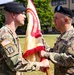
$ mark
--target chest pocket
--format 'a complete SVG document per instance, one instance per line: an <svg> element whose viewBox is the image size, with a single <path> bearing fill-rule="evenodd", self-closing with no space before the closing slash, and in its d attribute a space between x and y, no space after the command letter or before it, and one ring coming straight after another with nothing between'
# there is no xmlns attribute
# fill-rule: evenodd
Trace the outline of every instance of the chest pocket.
<svg viewBox="0 0 74 75"><path fill-rule="evenodd" d="M69 47L71 43L69 42L71 41L62 40L61 45L62 43L62 45L59 50L60 50L59 53L65 53Z"/></svg>
<svg viewBox="0 0 74 75"><path fill-rule="evenodd" d="M66 52L66 51L70 44L70 42L63 39L59 40L61 41L57 41L57 43L56 43L54 48L55 52L62 53Z"/></svg>

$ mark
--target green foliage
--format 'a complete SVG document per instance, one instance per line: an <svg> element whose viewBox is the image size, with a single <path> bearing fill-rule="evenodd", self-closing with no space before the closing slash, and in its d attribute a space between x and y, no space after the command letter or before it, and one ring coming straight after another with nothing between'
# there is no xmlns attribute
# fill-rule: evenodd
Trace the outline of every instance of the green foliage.
<svg viewBox="0 0 74 75"><path fill-rule="evenodd" d="M36 7L40 21L42 27L43 26L48 25L53 26L53 22L52 19L53 21L53 16L54 14L52 10L52 8L50 4L50 0L33 0L34 3Z"/></svg>
<svg viewBox="0 0 74 75"><path fill-rule="evenodd" d="M5 21L4 20L4 14L2 9L0 9L0 28L3 26Z"/></svg>
<svg viewBox="0 0 74 75"><path fill-rule="evenodd" d="M36 8L39 18L42 30L46 30L46 28L44 28L48 25L50 25L50 27L53 27L53 18L54 12L53 14L52 8L50 4L51 0L32 0ZM15 0L21 3L24 3L27 7L27 0ZM26 22L25 25L26 26L27 24L26 20L25 22ZM22 26L22 28L23 28L23 27ZM26 28L26 27L25 27L25 28Z"/></svg>
<svg viewBox="0 0 74 75"><path fill-rule="evenodd" d="M37 10L38 15L40 20L41 27L42 29L46 29L45 26L50 25L52 27L53 27L53 23L52 19L53 21L53 16L54 14L52 10L52 8L50 4L50 1L52 0L33 0L35 6ZM3 24L4 26L4 15L1 11L0 13L0 28ZM18 2L25 4L27 7L27 0L15 0ZM25 28L26 30L27 25L27 21L26 19L24 27L18 27L24 29Z"/></svg>

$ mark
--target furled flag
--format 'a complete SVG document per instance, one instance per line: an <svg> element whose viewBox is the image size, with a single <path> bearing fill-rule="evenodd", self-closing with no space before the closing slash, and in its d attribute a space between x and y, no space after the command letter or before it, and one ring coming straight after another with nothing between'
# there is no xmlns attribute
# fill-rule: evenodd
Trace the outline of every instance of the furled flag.
<svg viewBox="0 0 74 75"><path fill-rule="evenodd" d="M41 58L40 55L39 55L41 50L45 50L42 39L43 39L41 31L40 23L37 13L36 9L32 1L33 0L28 0L27 11L28 23L27 27L26 34L25 47L23 57L30 60L31 61L40 61L45 60L46 62L47 65L48 63L46 58Z"/></svg>

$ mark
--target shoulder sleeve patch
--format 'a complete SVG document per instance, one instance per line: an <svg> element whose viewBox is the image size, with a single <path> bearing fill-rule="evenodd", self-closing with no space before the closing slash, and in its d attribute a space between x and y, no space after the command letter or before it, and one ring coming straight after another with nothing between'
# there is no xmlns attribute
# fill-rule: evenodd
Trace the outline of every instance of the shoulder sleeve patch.
<svg viewBox="0 0 74 75"><path fill-rule="evenodd" d="M4 40L0 43L4 46L8 45L9 43L10 45L10 41L7 39Z"/></svg>

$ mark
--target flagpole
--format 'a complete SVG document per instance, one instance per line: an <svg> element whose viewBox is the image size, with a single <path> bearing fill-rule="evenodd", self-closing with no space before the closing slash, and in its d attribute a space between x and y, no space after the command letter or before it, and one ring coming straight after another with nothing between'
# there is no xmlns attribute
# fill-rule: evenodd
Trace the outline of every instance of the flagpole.
<svg viewBox="0 0 74 75"><path fill-rule="evenodd" d="M46 75L50 75L50 70L48 69L46 69Z"/></svg>

